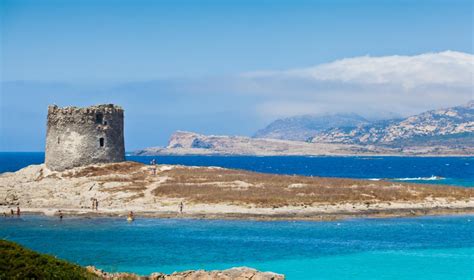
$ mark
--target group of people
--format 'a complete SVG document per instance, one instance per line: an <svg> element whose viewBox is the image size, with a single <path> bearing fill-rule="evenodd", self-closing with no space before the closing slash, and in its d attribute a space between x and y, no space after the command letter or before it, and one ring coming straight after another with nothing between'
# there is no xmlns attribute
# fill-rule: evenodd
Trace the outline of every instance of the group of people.
<svg viewBox="0 0 474 280"><path fill-rule="evenodd" d="M21 216L21 211L19 206L17 206L16 211L14 209L10 209L10 215L11 217L15 216L15 213L17 217ZM61 220L63 219L63 214L61 210L58 210L58 215ZM3 212L3 216L6 217L8 217L9 216L7 212Z"/></svg>
<svg viewBox="0 0 474 280"><path fill-rule="evenodd" d="M17 206L16 212L16 216L20 216L21 214L21 212L19 206ZM10 216L13 216L11 217L15 216L15 213L14 209L10 209ZM3 215L5 217L7 217L8 216L7 212L4 212Z"/></svg>

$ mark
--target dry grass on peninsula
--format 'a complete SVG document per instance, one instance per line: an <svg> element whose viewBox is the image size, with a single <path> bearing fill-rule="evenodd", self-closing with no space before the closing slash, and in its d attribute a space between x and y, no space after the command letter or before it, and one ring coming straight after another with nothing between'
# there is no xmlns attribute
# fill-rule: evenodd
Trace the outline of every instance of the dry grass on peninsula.
<svg viewBox="0 0 474 280"><path fill-rule="evenodd" d="M358 180L350 179L276 175L256 173L246 171L215 168L199 168L179 167L160 173L169 178L152 192L157 196L162 197L184 198L195 203L213 203L252 204L260 207L309 206L319 203L330 204L355 203L406 202L420 202L429 199L465 200L474 198L474 189L443 186L399 183L379 181Z"/></svg>
<svg viewBox="0 0 474 280"><path fill-rule="evenodd" d="M54 172L41 165L33 165L13 173L0 174L0 208L4 211L13 206L20 205L24 211L43 211L49 215L53 209L62 209L70 214L79 213L100 214L91 208L91 201L96 198L100 203L100 213L107 215L122 215L128 211L162 217L183 217L216 218L315 219L331 219L352 216L396 216L440 214L474 213L474 188L470 188L349 179L275 175L220 168L204 167L191 167L172 165L158 165L154 167L134 162L120 162L122 163L101 164L75 168L61 172ZM185 202L185 214L179 212L178 206L181 201Z"/></svg>

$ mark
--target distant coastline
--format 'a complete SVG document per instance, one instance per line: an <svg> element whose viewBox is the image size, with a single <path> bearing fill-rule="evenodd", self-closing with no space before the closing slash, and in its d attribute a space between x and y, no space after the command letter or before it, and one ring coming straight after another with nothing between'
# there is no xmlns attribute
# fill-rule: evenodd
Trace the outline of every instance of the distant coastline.
<svg viewBox="0 0 474 280"><path fill-rule="evenodd" d="M157 148L159 149L163 149L163 151L147 153L142 150L138 150L130 153L126 153L126 156L190 156L210 156L208 157L217 156L228 157L232 156L265 157L329 157L420 157L420 158L424 157L428 158L433 157L474 157L474 153L462 154L404 154L400 153L396 154L383 154L371 153L365 154L361 153L347 154L284 154L245 154L223 153L209 153L198 151L194 153L169 152L164 148Z"/></svg>
<svg viewBox="0 0 474 280"><path fill-rule="evenodd" d="M400 148L377 145L368 145L333 143L317 143L274 139L258 138L254 138L239 136L204 135L192 132L178 131L170 137L169 144L165 147L151 147L126 153L132 155L152 156L169 155L177 156L182 155L206 155L229 156L423 156L427 157L444 156L474 156L474 146L445 146L441 145L427 146L408 146Z"/></svg>

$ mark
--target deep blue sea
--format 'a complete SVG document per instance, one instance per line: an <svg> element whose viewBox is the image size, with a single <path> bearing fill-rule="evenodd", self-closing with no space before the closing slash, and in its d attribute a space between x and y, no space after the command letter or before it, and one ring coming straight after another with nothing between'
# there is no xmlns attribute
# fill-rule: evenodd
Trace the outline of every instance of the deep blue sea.
<svg viewBox="0 0 474 280"><path fill-rule="evenodd" d="M364 156L350 157L329 157L275 156L267 157L245 156L127 156L128 160L149 163L152 159L156 159L158 163L200 166L216 166L241 169L267 173L311 176L332 177L362 178L376 180L383 179L421 183L440 184L445 184L469 187L474 187L474 157L368 157ZM8 171L15 171L32 164L44 163L44 153L0 153L0 173Z"/></svg>
<svg viewBox="0 0 474 280"><path fill-rule="evenodd" d="M156 271L168 272L196 269L222 269L238 266L250 266L258 269L283 273L291 280L326 279L381 279L417 279L468 280L474 278L474 216L432 217L386 219L358 219L333 222L283 222L200 220L174 219L139 219L129 224L122 218L95 218L91 219L66 217L63 221L45 216L24 216L20 218L0 218L0 237L15 241L35 250L51 254L84 265L94 265L109 271L127 271L146 274Z"/></svg>
<svg viewBox="0 0 474 280"><path fill-rule="evenodd" d="M358 219L330 222L307 222L281 221L275 222L171 219L138 219L129 225L123 218L95 218L91 219L67 217L62 221L50 217L38 216L23 216L19 218L0 218L0 238L16 241L32 249L58 256L83 265L94 265L109 271L127 271L143 274L159 271L168 273L191 269L223 269L235 266L246 266L285 274L289 280L326 279L397 279L474 279L474 216L428 217L388 219ZM465 187L474 187L474 158L470 157L255 157L233 156L175 156L141 157L129 156L127 159L147 163L155 157L158 163L203 166L216 166L279 174L397 180L422 183L450 184ZM15 171L31 164L38 164L44 162L44 153L0 153L0 172Z"/></svg>

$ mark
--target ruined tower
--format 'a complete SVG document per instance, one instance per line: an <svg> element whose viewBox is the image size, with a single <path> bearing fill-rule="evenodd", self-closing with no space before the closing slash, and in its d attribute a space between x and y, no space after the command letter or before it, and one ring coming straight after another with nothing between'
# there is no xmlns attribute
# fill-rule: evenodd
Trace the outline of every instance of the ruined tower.
<svg viewBox="0 0 474 280"><path fill-rule="evenodd" d="M123 108L111 104L99 105L84 108L74 107L69 107L59 108L53 104L48 107L45 164L50 170L60 171L74 167L97 163L106 163L123 161L125 155L123 125Z"/></svg>

